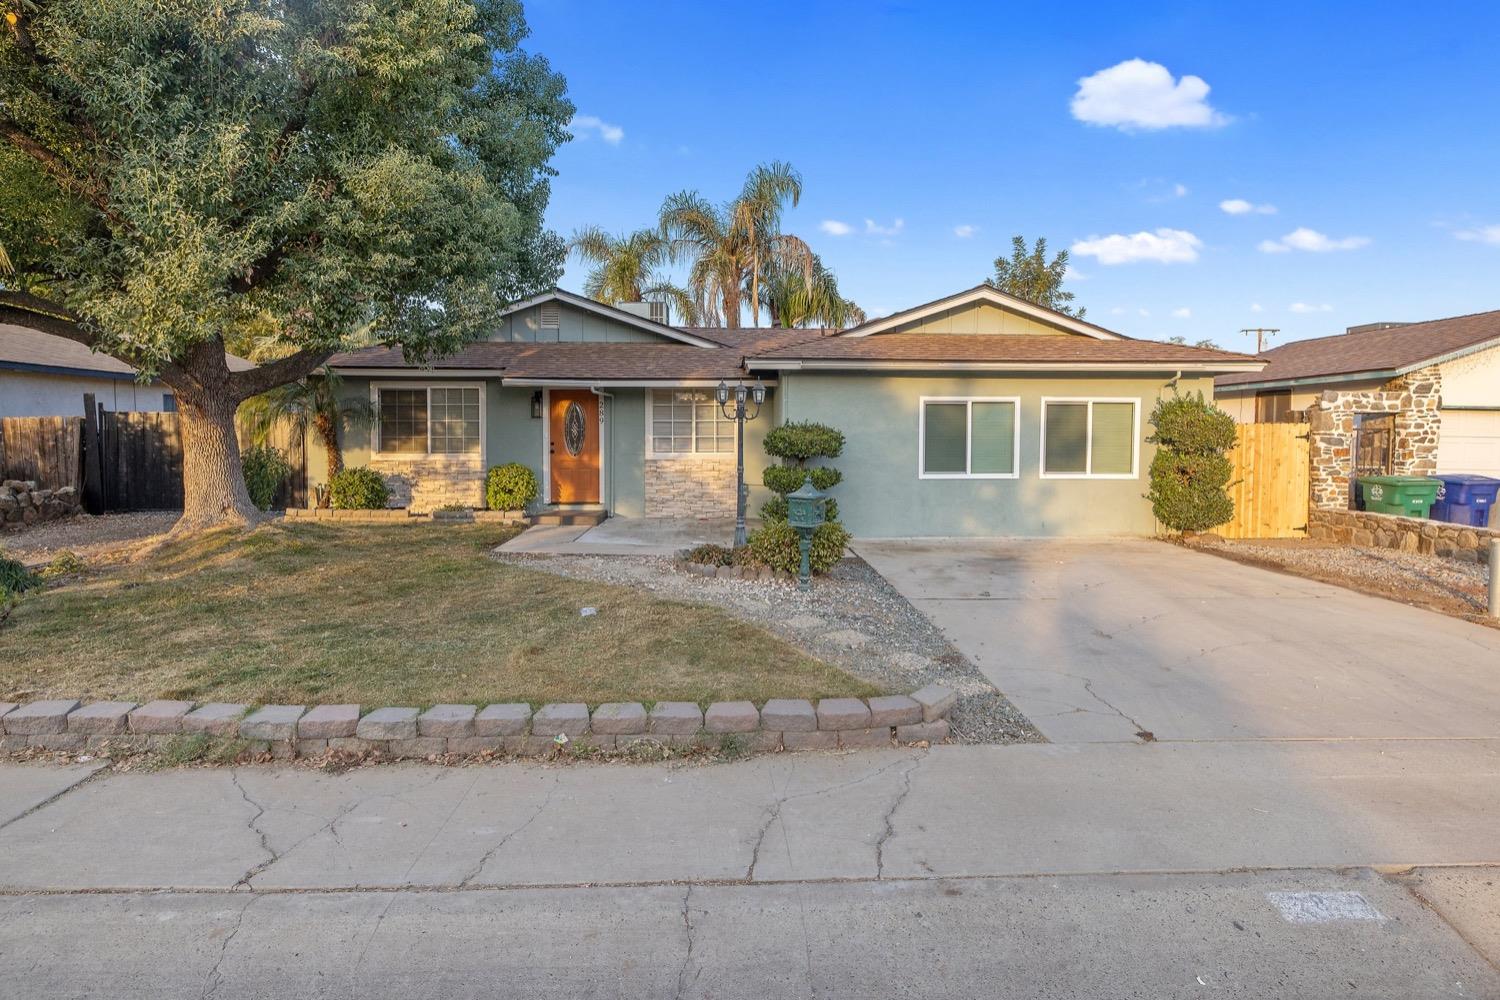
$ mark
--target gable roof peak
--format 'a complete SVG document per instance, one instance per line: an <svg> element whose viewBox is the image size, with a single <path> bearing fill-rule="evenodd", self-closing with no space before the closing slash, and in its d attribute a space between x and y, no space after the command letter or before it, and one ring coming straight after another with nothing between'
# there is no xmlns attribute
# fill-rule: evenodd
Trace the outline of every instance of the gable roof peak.
<svg viewBox="0 0 1500 1000"><path fill-rule="evenodd" d="M501 311L501 316L507 316L549 301L556 301L657 335L678 342L706 348L716 348L720 345L709 339L698 336L683 329L654 321L649 318L555 286L550 290L512 304Z"/></svg>
<svg viewBox="0 0 1500 1000"><path fill-rule="evenodd" d="M965 290L882 317L871 320L836 334L845 337L862 337L880 333L933 314L979 302L984 302L1077 334L1100 340L1125 340L1131 338L1097 325L1005 292L987 283L982 283Z"/></svg>

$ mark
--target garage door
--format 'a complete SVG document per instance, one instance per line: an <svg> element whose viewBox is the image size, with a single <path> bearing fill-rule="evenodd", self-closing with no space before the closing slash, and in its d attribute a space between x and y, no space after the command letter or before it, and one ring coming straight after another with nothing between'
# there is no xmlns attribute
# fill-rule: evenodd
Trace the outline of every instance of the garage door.
<svg viewBox="0 0 1500 1000"><path fill-rule="evenodd" d="M1438 472L1471 473L1500 477L1500 410L1442 410L1441 415L1441 428L1438 458Z"/></svg>

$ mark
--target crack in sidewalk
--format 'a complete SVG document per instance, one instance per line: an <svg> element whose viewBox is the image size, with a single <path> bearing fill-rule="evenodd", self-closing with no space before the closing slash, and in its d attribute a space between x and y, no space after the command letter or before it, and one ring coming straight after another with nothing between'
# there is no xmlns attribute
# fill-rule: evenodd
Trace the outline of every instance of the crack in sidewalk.
<svg viewBox="0 0 1500 1000"><path fill-rule="evenodd" d="M876 880L884 879L884 851L886 843L894 836L894 817L910 794L912 787L912 774L920 765L923 758L914 758L902 773L903 784L901 789L884 816L884 828L875 845Z"/></svg>
<svg viewBox="0 0 1500 1000"><path fill-rule="evenodd" d="M480 875L486 865L509 841L529 827L548 807L560 784L560 775L555 777L543 800L526 820L505 835L481 857L472 870L459 881L458 888L465 888Z"/></svg>
<svg viewBox="0 0 1500 1000"><path fill-rule="evenodd" d="M200 994L200 1000L209 1000L224 981L219 971L226 957L230 945L242 928L247 911L260 897L252 894L240 909L233 926L222 942L219 953L213 965L205 976L204 986Z"/></svg>
<svg viewBox="0 0 1500 1000"><path fill-rule="evenodd" d="M684 996L688 985L686 974L692 963L695 945L695 933L691 917L690 902L694 884L689 883L684 894L681 913L684 927L686 949L683 962L678 972L675 997L679 1000ZM701 968L693 977L694 983L701 975Z"/></svg>
<svg viewBox="0 0 1500 1000"><path fill-rule="evenodd" d="M101 765L93 770L83 777L21 812L12 818L0 824L0 831L42 810L102 775L114 773L109 765Z"/></svg>

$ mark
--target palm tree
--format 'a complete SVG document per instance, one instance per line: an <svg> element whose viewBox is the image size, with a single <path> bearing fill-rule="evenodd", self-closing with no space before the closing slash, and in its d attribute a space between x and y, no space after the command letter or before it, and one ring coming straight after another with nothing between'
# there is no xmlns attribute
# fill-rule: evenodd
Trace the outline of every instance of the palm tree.
<svg viewBox="0 0 1500 1000"><path fill-rule="evenodd" d="M802 182L799 174L789 165L778 161L752 169L738 198L722 206L711 203L696 191L684 191L667 197L660 212L661 234L671 241L674 257L679 254L690 256L689 285L700 312L708 321L736 328L740 327L742 305L748 297L755 326L759 325L761 272L772 266L802 268L811 283L813 255L804 240L780 231L781 216L787 204L796 205L800 197Z"/></svg>
<svg viewBox="0 0 1500 1000"><path fill-rule="evenodd" d="M283 422L289 424L294 434L301 436L313 431L326 447L328 480L344 468L338 431L344 426L372 419L374 410L369 400L361 397L340 397L342 379L327 367L302 380L284 385L247 401L242 411L253 440L258 444L264 444L275 427Z"/></svg>
<svg viewBox="0 0 1500 1000"><path fill-rule="evenodd" d="M624 236L615 236L598 227L586 227L575 232L568 245L569 252L594 265L584 284L585 293L596 300L611 304L624 302L665 301L673 305L683 322L691 325L697 322L696 304L686 290L657 276L659 271L671 263L673 255L671 242L657 230L639 230Z"/></svg>
<svg viewBox="0 0 1500 1000"><path fill-rule="evenodd" d="M800 267L785 268L775 264L767 271L761 286L761 300L768 307L772 327L795 327L813 325L834 328L842 328L864 322L866 314L855 303L840 294L835 274L826 267L817 255L813 253L811 281Z"/></svg>

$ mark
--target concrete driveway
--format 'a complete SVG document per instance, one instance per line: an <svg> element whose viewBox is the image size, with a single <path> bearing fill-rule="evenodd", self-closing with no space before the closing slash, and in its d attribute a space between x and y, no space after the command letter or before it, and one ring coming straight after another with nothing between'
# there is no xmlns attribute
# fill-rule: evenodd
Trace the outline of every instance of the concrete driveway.
<svg viewBox="0 0 1500 1000"><path fill-rule="evenodd" d="M1410 607L1148 540L1081 541L968 539L858 542L854 549L937 624L1047 736L1058 743L1129 740L1146 730L1160 740L1493 738L1500 734L1500 631Z"/></svg>

